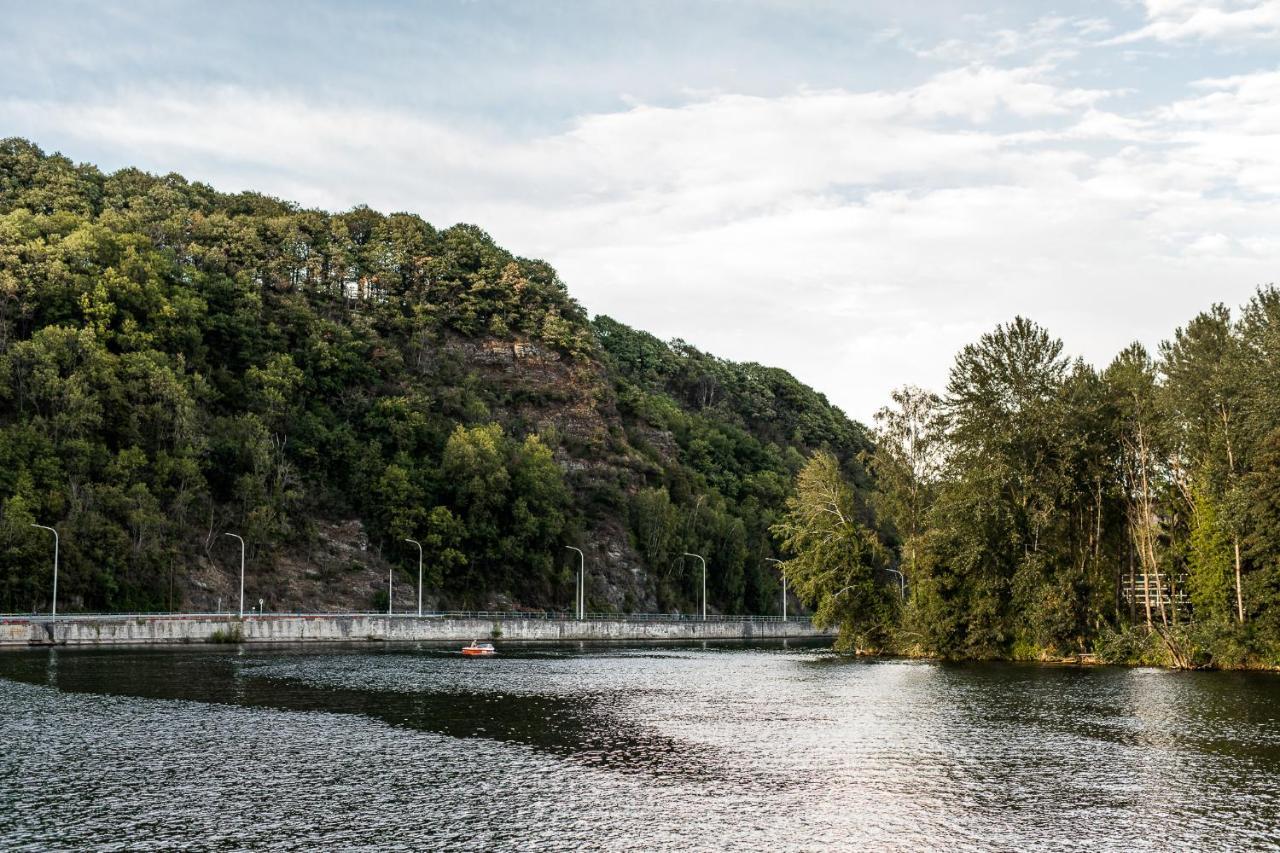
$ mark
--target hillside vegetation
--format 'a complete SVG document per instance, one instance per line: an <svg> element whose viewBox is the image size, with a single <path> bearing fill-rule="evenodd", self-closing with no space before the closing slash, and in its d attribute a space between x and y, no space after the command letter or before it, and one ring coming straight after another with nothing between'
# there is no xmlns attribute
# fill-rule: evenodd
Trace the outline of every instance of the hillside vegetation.
<svg viewBox="0 0 1280 853"><path fill-rule="evenodd" d="M61 533L60 610L193 609L231 603L240 559L232 531L248 543L247 597L276 609L385 607L388 569L396 575L398 605L415 599L418 539L424 547L428 606L568 608L577 558L563 546L580 545L587 554L589 608L694 611L701 588L694 551L708 558L711 609L729 612L776 612L779 590L771 532L804 459L819 447L839 457L846 477L866 485L857 457L870 447L864 430L783 371L719 360L682 343L670 345L602 316L591 322L547 263L512 256L474 226L436 229L416 216L360 208L333 215L253 193L224 194L176 175L153 176L131 168L108 175L14 138L0 143L0 612L49 609L52 537L31 524L55 525Z"/></svg>

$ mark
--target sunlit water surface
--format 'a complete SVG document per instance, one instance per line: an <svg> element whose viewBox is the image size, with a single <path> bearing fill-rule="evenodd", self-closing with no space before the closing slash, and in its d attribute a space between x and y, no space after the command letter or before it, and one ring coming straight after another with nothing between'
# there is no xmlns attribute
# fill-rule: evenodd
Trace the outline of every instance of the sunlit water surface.
<svg viewBox="0 0 1280 853"><path fill-rule="evenodd" d="M841 660L822 649L773 646L644 649L510 646L497 659L469 660L440 647L13 651L0 654L0 849L342 848L496 850L821 850L1235 849L1280 846L1280 679L1272 675Z"/></svg>

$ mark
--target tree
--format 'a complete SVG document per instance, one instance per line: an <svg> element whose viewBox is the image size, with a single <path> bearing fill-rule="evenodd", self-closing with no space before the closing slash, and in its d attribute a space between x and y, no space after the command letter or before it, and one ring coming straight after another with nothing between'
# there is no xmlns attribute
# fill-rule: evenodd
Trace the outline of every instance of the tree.
<svg viewBox="0 0 1280 853"><path fill-rule="evenodd" d="M1195 508L1189 542L1188 573L1188 592L1195 616L1206 621L1224 621L1232 616L1231 599L1239 600L1233 590L1233 553L1236 549L1233 535L1222 521L1218 505L1210 490L1202 485L1192 485L1191 499Z"/></svg>
<svg viewBox="0 0 1280 853"><path fill-rule="evenodd" d="M886 407L876 412L875 450L870 459L870 468L875 476L879 509L896 527L903 539L903 546L907 553L906 567L909 575L914 576L917 566L918 540L923 531L925 516L933 500L945 464L946 436L941 397L919 388L907 386L892 392L893 408Z"/></svg>
<svg viewBox="0 0 1280 853"><path fill-rule="evenodd" d="M1245 622L1241 536L1235 512L1228 509L1239 505L1240 437L1239 415L1243 402L1244 356L1240 339L1232 326L1229 309L1217 303L1186 326L1176 330L1172 341L1162 344L1160 369L1164 376L1164 406L1172 417L1170 426L1176 438L1177 463L1173 472L1197 517L1196 528L1205 531L1219 527L1228 531L1232 551L1236 613L1239 622ZM1212 521L1202 521L1198 517L1202 511L1212 516ZM1201 509L1199 502L1212 502L1214 506Z"/></svg>
<svg viewBox="0 0 1280 853"><path fill-rule="evenodd" d="M951 530L935 538L930 561L949 566L946 573L965 572L951 581L947 599L935 600L931 609L946 601L972 614L957 621L964 629L961 641L969 653L995 654L1008 647L1017 656L1041 656L1081 643L1084 623L1080 512L1063 512L1079 492L1074 448L1072 395L1080 373L1062 355L1062 343L1037 324L1018 316L961 350L951 372L945 404L951 443L950 481L942 490L938 521Z"/></svg>
<svg viewBox="0 0 1280 853"><path fill-rule="evenodd" d="M426 567L424 583L439 585L457 569L465 566L468 562L466 554L461 550L466 533L465 524L446 507L436 506L430 511L425 523L425 533L419 537L423 550L423 556Z"/></svg>
<svg viewBox="0 0 1280 853"><path fill-rule="evenodd" d="M1106 371L1105 378L1112 389L1119 418L1119 431L1123 448L1122 466L1130 529L1142 576L1145 624L1149 630L1154 626L1151 603L1154 597L1158 604L1160 624L1167 625L1170 617L1166 607L1158 548L1160 520L1157 510L1157 493L1164 471L1163 460L1167 458L1159 430L1161 413L1158 407L1155 366L1142 344L1134 343L1123 351Z"/></svg>
<svg viewBox="0 0 1280 853"><path fill-rule="evenodd" d="M787 500L785 517L772 529L790 558L782 566L797 597L815 609L815 624L840 626L840 642L846 647L874 647L883 641L889 628L894 595L887 593L882 571L887 554L875 534L863 521L851 488L843 479L838 461L831 453L817 451L795 478L795 494Z"/></svg>

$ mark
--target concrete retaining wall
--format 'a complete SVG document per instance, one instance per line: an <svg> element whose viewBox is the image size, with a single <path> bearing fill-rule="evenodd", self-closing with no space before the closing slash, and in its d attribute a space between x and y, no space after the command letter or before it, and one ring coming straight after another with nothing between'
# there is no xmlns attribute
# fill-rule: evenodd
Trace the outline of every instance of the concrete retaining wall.
<svg viewBox="0 0 1280 853"><path fill-rule="evenodd" d="M79 617L56 621L13 619L0 620L0 646L166 644L226 642L266 643L376 641L460 641L500 639L526 641L646 641L775 639L830 636L829 632L816 631L808 622L653 621L599 620L495 619L401 616L349 615L265 615L240 618L212 616Z"/></svg>

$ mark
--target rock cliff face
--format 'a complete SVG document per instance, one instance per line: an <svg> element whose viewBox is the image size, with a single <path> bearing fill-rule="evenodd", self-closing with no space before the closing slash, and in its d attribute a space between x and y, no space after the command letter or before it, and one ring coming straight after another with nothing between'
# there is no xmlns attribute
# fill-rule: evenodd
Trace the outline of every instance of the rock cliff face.
<svg viewBox="0 0 1280 853"><path fill-rule="evenodd" d="M566 359L550 348L530 340L470 340L451 338L444 346L445 350L481 377L485 383L501 394L504 405L500 414L504 422L539 430L554 429L562 436L593 448L606 448L612 431L621 428L604 368L596 361L583 362Z"/></svg>
<svg viewBox="0 0 1280 853"><path fill-rule="evenodd" d="M499 416L504 425L514 431L551 432L561 439L554 456L577 494L616 489L628 496L644 486L644 471L653 467L630 444L606 367L599 360L579 361L564 358L548 347L531 340L467 340L454 338L445 344L445 348L480 376L487 385L500 391L506 404ZM588 517L580 544L587 564L587 594L592 606L603 610L652 612L659 608L655 586L642 558L632 544L625 520L610 514ZM675 464L677 448L670 431L648 430L656 446L662 449L666 463Z"/></svg>
<svg viewBox="0 0 1280 853"><path fill-rule="evenodd" d="M571 358L529 337L471 337L449 334L436 344L427 361L446 362L467 382L487 390L491 416L512 435L545 435L554 447L554 459L583 509L582 528L572 543L583 549L586 563L588 608L608 612L649 612L697 609L689 597L674 603L669 588L663 595L662 583L680 572L674 564L659 565L640 551L628 507L638 493L662 483L662 492L693 488L682 480L700 450L686 423L680 436L669 425L620 404L619 387L636 394L636 389L603 351L595 358ZM416 562L386 552L383 543L373 542L360 518L318 519L308 547L283 547L250 583L255 591L246 606L256 607L260 599L269 610L336 612L385 608L389 574L392 578L394 608L403 613L417 608ZM235 555L207 549L192 571L180 580L178 599L189 609L233 608L238 584ZM495 590L475 606L495 610L572 610L577 564L574 554L561 554L563 582L546 601L523 601L504 590ZM707 376L699 376L687 401L658 394L658 398L692 411L692 417L716 421L734 404L734 390ZM460 608L462 601L428 585L422 596L426 609ZM798 434L788 451L798 461L798 447L840 445L829 440L805 440ZM708 387L723 398L719 409L707 408ZM862 429L852 424L855 450ZM784 450L772 441L764 443L774 453ZM732 460L750 472L750 460ZM693 496L695 514L705 497ZM776 599L778 591L770 589L761 597ZM776 424L754 427L777 433ZM742 421L737 430L749 432L752 425ZM712 599L711 612L722 610ZM793 612L803 608L793 599Z"/></svg>
<svg viewBox="0 0 1280 853"><path fill-rule="evenodd" d="M283 548L266 567L259 561L254 564L245 603L246 611L262 606L268 612L345 612L355 610L384 610L390 572L396 612L410 612L417 608L416 567L386 561L378 549L372 545L359 518L339 521L318 521L309 548ZM237 610L239 593L238 552L233 549L211 549L211 555L200 558L186 576L182 598L187 609L202 612L228 612ZM439 602L439 590L424 589L424 609L435 609Z"/></svg>
<svg viewBox="0 0 1280 853"><path fill-rule="evenodd" d="M608 488L631 494L644 485L643 471L653 468L628 443L606 367L598 360L572 360L532 340L473 339L451 336L442 343L437 357L450 359L494 393L496 418L513 434L533 432L557 437L556 460L576 494ZM360 519L326 519L318 521L308 548L282 548L267 569L257 566L246 608L257 608L260 597L267 609L318 612L377 609L385 607L390 572L396 611L407 612L417 608L416 563L392 558L371 541ZM580 542L587 563L587 597L592 610L653 613L658 605L653 577L633 545L625 519L599 513L586 519ZM212 548L182 580L179 598L189 610L235 609L238 595L238 553ZM484 609L541 609L535 604L515 600L497 590L483 604ZM647 430L650 439L674 465L677 447L669 431ZM460 605L429 586L422 597L427 610ZM572 609L573 587L564 587L560 601L544 602L547 609ZM577 575L576 556L565 551L566 573Z"/></svg>

